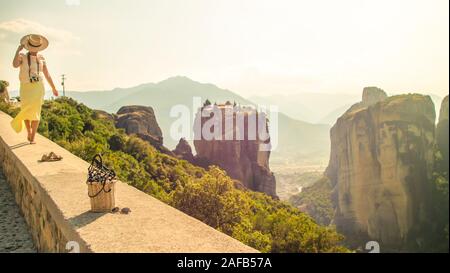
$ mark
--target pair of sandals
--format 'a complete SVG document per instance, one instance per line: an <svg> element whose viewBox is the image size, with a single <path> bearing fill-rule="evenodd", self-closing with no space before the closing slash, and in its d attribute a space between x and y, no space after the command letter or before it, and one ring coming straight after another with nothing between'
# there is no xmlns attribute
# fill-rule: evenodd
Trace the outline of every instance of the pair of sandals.
<svg viewBox="0 0 450 273"><path fill-rule="evenodd" d="M38 162L50 162L59 161L63 159L63 157L58 155L53 152L48 153L50 154L46 154L42 155L42 156L41 160L38 160Z"/></svg>

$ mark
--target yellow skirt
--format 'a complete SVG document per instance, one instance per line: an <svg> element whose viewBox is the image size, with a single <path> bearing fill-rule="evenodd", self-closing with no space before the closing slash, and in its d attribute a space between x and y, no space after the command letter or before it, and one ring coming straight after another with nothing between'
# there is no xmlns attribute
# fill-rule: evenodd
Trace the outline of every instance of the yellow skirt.
<svg viewBox="0 0 450 273"><path fill-rule="evenodd" d="M14 130L18 133L22 131L24 124L25 120L33 121L35 120L40 121L41 109L43 103L45 91L43 82L41 80L40 82L28 83L20 83L20 107L21 109L17 116L11 121L11 125Z"/></svg>

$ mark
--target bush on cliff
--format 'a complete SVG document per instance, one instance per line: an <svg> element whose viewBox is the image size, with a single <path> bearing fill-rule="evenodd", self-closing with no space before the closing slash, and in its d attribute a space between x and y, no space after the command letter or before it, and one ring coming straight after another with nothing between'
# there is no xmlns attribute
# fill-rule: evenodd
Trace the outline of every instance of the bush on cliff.
<svg viewBox="0 0 450 273"><path fill-rule="evenodd" d="M113 120L69 98L61 98L45 102L42 109L42 119L38 132L89 162L96 153L102 154L105 163L115 170L121 180L163 201L221 231L263 252L344 252L349 251L339 244L344 238L333 229L318 225L308 216L292 206L273 199L265 194L237 189L234 185L234 181L222 170L214 166L208 170L195 166L184 160L180 160L161 153L148 143L134 136L128 136L121 130L115 128ZM0 105L0 109L12 115L17 114L17 109Z"/></svg>
<svg viewBox="0 0 450 273"><path fill-rule="evenodd" d="M448 162L445 166L442 161L446 160L442 156L440 151L435 151L435 168L431 182L432 186L431 196L432 204L432 211L430 225L428 228L428 232L427 237L428 245L425 246L427 250L434 252L449 252L449 170Z"/></svg>

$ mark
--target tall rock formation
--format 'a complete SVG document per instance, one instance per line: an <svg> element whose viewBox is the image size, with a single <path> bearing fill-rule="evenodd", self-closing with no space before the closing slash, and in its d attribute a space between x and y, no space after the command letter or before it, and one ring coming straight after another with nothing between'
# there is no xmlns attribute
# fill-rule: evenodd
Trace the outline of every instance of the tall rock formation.
<svg viewBox="0 0 450 273"><path fill-rule="evenodd" d="M121 107L115 116L115 124L117 128L123 128L127 134L131 135L133 134L144 140L148 142L157 149L162 152L167 154L174 155L167 148L163 146L163 139L162 132L157 122L154 111L151 107L145 106L134 105L130 106L125 106Z"/></svg>
<svg viewBox="0 0 450 273"><path fill-rule="evenodd" d="M192 152L192 150L189 144L186 140L185 138L181 138L175 149L172 151L175 155L176 157L181 159L186 160L191 163L195 164L195 161L194 156Z"/></svg>
<svg viewBox="0 0 450 273"><path fill-rule="evenodd" d="M330 179L333 190L332 196L335 209L334 223L340 231L347 235L347 238L359 239L358 245L370 239L378 241L384 249L403 250L419 247L421 243L421 228L427 220L429 205L430 180L433 166L433 152L435 129L435 113L433 103L429 97L416 94L412 94L388 97L377 88L364 89L363 101L355 105L339 118L331 130L331 152L329 165L325 174Z"/></svg>
<svg viewBox="0 0 450 273"><path fill-rule="evenodd" d="M214 123L222 125L217 137L210 139L205 138L200 130L195 130L194 145L197 153L196 158L196 162L203 162L209 165L216 165L224 169L230 177L240 181L247 188L256 191L263 192L271 196L276 198L276 183L275 178L269 167L270 148L265 150L261 146L270 147L270 139L261 139L257 132L252 139L251 124L255 124L256 132L264 131L268 134L268 127L265 115L252 108L243 108L226 103L221 105L204 105L197 114L195 123L201 125L202 130L205 131L205 125ZM209 115L201 117L201 111L207 112ZM231 120L232 126L226 127L226 122ZM263 124L258 125L258 118L264 120ZM214 111L219 111L222 115L213 115ZM240 119L242 126L237 125ZM251 121L256 119L256 124Z"/></svg>

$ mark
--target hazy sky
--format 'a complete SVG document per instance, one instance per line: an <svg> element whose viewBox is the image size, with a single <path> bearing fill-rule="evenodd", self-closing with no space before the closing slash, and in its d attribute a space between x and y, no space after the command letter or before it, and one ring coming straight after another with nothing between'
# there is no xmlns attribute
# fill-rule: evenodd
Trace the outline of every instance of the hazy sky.
<svg viewBox="0 0 450 273"><path fill-rule="evenodd" d="M152 0L43 0L37 1L15 0L0 0L0 79L10 80L13 90L18 87L18 71L12 68L11 61L21 36L31 32L44 33L50 40L50 47L43 52L54 78L64 73L68 76L67 87L71 90L90 90L132 86L148 82L157 82L172 76L183 75L201 82L209 82L234 91L244 96L304 92L332 92L353 93L360 92L364 86L379 86L390 93L407 92L424 92L442 95L448 93L449 79L449 0L291 0Z"/></svg>

